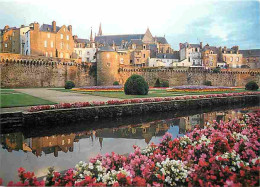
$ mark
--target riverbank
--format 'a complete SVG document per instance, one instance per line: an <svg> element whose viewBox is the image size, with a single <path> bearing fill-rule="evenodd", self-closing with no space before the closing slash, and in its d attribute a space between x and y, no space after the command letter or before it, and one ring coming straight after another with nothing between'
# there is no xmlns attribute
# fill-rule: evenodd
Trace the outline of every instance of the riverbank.
<svg viewBox="0 0 260 187"><path fill-rule="evenodd" d="M34 126L46 124L69 123L79 121L100 119L109 118L118 118L128 116L133 116L140 115L148 113L154 113L170 111L177 112L190 110L194 110L204 108L208 108L208 109L221 106L238 104L245 105L251 103L255 104L260 103L260 95L242 95L244 96L219 97L191 99L175 100L156 102L135 103L131 104L108 105L100 106L92 106L77 108L57 109L47 110L32 112L21 112L7 113L1 114L1 122L2 128L9 128L13 126Z"/></svg>

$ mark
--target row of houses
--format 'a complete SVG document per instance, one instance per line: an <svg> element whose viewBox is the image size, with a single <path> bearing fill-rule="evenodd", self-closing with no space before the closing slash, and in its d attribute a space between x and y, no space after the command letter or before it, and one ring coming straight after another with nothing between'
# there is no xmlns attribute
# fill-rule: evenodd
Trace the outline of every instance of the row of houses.
<svg viewBox="0 0 260 187"><path fill-rule="evenodd" d="M42 56L52 58L77 59L83 62L96 62L96 53L100 50L105 50L119 52L125 52L129 53L129 65L133 66L142 67L187 67L214 68L218 67L225 68L260 68L260 49L240 50L238 46L233 46L232 48L211 46L207 44L204 47L201 41L199 44L191 44L187 42L179 44L179 49L174 51L171 46L164 37L153 36L148 27L144 34L103 35L101 23L99 29L98 34L94 36L91 28L90 39L84 39L72 34L72 26L57 26L54 20L51 25L47 24L40 25L36 22L32 23L28 26L23 25L19 28L6 26L0 30L0 52L5 53L12 53L37 57Z"/></svg>

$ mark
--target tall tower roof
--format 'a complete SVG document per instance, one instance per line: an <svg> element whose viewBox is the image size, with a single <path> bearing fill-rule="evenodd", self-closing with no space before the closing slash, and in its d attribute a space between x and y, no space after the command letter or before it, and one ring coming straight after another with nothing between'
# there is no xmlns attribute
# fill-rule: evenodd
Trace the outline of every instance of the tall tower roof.
<svg viewBox="0 0 260 187"><path fill-rule="evenodd" d="M92 26L91 28L90 41L91 42L93 42L92 30Z"/></svg>
<svg viewBox="0 0 260 187"><path fill-rule="evenodd" d="M101 23L100 24L98 34L98 36L102 36L102 32Z"/></svg>

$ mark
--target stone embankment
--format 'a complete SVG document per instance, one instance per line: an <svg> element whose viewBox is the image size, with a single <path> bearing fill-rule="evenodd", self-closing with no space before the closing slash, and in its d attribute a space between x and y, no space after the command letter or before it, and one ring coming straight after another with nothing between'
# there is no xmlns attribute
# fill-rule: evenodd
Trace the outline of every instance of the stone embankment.
<svg viewBox="0 0 260 187"><path fill-rule="evenodd" d="M245 96L223 97L215 98L195 99L181 100L165 101L161 102L139 103L132 104L112 105L99 106L79 108L60 109L52 110L39 111L35 112L5 113L1 114L1 128L10 128L14 126L24 126L31 127L39 125L50 124L61 124L74 122L79 121L100 119L109 118L118 118L128 116L135 116L145 114L153 113L166 112L170 111L174 113L184 111L206 109L214 109L215 107L237 105L244 106L251 103L259 106L260 100L260 95L247 95Z"/></svg>

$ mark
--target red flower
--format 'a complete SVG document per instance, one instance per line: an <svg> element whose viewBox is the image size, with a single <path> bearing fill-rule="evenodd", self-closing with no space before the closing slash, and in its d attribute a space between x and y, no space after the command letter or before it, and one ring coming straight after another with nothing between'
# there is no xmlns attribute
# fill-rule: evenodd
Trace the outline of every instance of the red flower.
<svg viewBox="0 0 260 187"><path fill-rule="evenodd" d="M24 173L25 171L25 169L21 167L18 169L19 174L20 173Z"/></svg>

